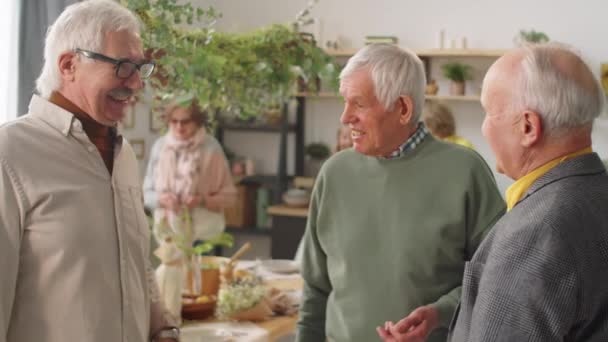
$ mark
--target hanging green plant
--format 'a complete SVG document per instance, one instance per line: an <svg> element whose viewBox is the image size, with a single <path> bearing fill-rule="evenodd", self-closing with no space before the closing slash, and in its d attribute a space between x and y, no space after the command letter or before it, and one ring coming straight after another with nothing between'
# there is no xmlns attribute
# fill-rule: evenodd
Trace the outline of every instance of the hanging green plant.
<svg viewBox="0 0 608 342"><path fill-rule="evenodd" d="M142 36L147 56L154 59L159 66L149 84L155 91L157 101L163 101L172 96L187 94L197 98L204 109L209 110L211 120L217 111L245 118L261 115L265 109L285 103L297 90L295 86L299 80L305 83L309 91L318 91L317 79L321 79L333 89L337 89L339 71L333 58L296 30L299 24L274 25L246 33L233 33L217 32L214 28L215 23L222 15L211 7L207 9L196 8L189 2L173 0L122 0L123 4L134 12L141 20L144 25Z"/></svg>

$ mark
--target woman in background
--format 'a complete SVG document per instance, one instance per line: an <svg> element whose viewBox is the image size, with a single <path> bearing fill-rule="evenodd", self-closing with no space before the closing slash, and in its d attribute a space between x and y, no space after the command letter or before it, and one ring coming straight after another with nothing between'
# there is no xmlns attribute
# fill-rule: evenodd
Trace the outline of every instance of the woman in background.
<svg viewBox="0 0 608 342"><path fill-rule="evenodd" d="M338 129L337 134L337 140L336 145L335 152L338 152L344 149L350 148L353 144L351 134L351 129L347 126L343 125Z"/></svg>
<svg viewBox="0 0 608 342"><path fill-rule="evenodd" d="M469 148L474 149L473 144L468 140L455 134L456 130L454 116L448 107L440 103L430 101L425 104L423 112L423 119L425 124L433 136L439 139L464 146Z"/></svg>
<svg viewBox="0 0 608 342"><path fill-rule="evenodd" d="M159 247L155 252L162 262L156 273L161 293L169 310L179 318L181 308L181 294L183 287L183 275L188 261L182 247L191 246L193 241L213 238L224 230L224 222L223 209L232 205L236 198L236 191L222 147L212 135L208 134L204 126L206 115L194 100L189 106L181 106L175 103L168 106L165 111L165 117L169 128L167 134L159 138L152 148L144 182L144 201L146 206L154 212L154 225L153 232ZM191 225L184 224L184 215L187 211L192 221Z"/></svg>

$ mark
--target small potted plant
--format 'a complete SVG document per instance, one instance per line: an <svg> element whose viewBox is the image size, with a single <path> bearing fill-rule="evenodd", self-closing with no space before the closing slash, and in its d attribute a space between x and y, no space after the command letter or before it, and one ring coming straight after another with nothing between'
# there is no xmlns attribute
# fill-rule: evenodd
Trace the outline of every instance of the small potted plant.
<svg viewBox="0 0 608 342"><path fill-rule="evenodd" d="M305 153L308 158L307 163L307 175L313 177L317 175L324 160L328 158L331 153L330 149L327 144L321 142L317 142L308 144L305 148Z"/></svg>
<svg viewBox="0 0 608 342"><path fill-rule="evenodd" d="M465 82L472 79L472 67L469 65L457 62L453 62L442 65L442 70L445 77L451 81L450 88L450 95L465 95Z"/></svg>
<svg viewBox="0 0 608 342"><path fill-rule="evenodd" d="M549 42L549 37L545 33L540 31L536 31L532 29L528 31L524 30L520 30L518 35L515 38L515 43L518 45L527 44L525 43L532 44L539 44Z"/></svg>

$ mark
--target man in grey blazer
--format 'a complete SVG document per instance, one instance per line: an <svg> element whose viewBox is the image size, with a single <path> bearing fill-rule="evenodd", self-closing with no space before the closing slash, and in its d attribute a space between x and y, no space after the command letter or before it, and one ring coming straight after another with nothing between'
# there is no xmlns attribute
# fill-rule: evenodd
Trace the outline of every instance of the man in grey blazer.
<svg viewBox="0 0 608 342"><path fill-rule="evenodd" d="M517 181L506 191L508 213L497 222L465 269L460 308L452 322L450 342L608 341L608 177L600 158L591 149L591 132L594 119L601 113L604 103L604 95L599 84L588 67L574 52L561 45L550 44L533 46L517 49L500 58L489 70L484 80L482 92L482 105L487 113L481 129L496 155L498 171Z"/></svg>

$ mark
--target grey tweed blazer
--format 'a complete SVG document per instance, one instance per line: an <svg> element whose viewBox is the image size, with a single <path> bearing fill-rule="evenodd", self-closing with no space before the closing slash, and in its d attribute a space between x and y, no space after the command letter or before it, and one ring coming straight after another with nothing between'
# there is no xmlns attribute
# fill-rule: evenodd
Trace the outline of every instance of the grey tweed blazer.
<svg viewBox="0 0 608 342"><path fill-rule="evenodd" d="M608 176L598 154L592 153L563 162L536 181L515 207L498 221L465 267L460 306L456 311L450 330L449 342L527 342L570 341L608 342Z"/></svg>

